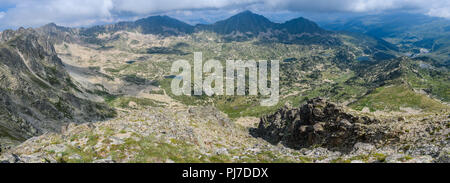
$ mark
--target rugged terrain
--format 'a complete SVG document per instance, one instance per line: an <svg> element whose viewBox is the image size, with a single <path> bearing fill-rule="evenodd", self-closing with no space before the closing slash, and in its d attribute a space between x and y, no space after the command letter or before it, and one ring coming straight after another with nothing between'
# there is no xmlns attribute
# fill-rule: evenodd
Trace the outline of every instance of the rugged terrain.
<svg viewBox="0 0 450 183"><path fill-rule="evenodd" d="M120 112L117 118L108 121L79 125L71 124L63 128L62 133L48 133L41 136L32 138L3 155L1 159L6 162L96 162L101 163L124 162L304 162L449 162L449 157L448 130L448 116L436 116L410 117L403 119L386 119L380 120L363 116L362 117L345 112L343 108L322 99L314 99L299 108L286 107L273 114L259 120L255 118L243 118L233 121L213 107L189 107L181 105L171 109L136 105Z"/></svg>
<svg viewBox="0 0 450 183"><path fill-rule="evenodd" d="M404 12L405 13L388 13L381 15L369 15L341 20L332 22L324 22L320 23L327 29L341 31L347 31L357 33L362 33L383 39L395 45L406 55L413 57L418 57L425 56L435 58L440 64L449 66L450 62L449 55L450 51L449 47L450 29L450 21L444 18L432 17L424 15Z"/></svg>
<svg viewBox="0 0 450 183"><path fill-rule="evenodd" d="M87 28L68 28L51 24L35 29L8 30L1 33L1 76L0 143L3 153L0 159L6 162L449 162L448 136L449 128L450 73L444 60L434 57L407 57L397 46L382 39L362 34L326 31L307 19L299 18L283 23L274 23L262 16L247 11L214 24L193 26L166 16L149 17L141 20ZM170 73L171 62L180 59L193 61L193 52L203 52L203 60L214 59L224 62L229 59L280 60L280 103L272 107L259 106L259 96L174 96L170 89L171 76L178 73Z"/></svg>
<svg viewBox="0 0 450 183"><path fill-rule="evenodd" d="M1 64L0 69L0 138L0 144L5 147L34 136L50 131L57 131L67 122L81 122L101 120L114 116L114 111L110 108L103 104L99 103L98 96L90 95L76 84L65 70L63 64L57 55L52 44L46 39L41 37L33 29L22 29L15 31L4 31L0 36L0 60Z"/></svg>

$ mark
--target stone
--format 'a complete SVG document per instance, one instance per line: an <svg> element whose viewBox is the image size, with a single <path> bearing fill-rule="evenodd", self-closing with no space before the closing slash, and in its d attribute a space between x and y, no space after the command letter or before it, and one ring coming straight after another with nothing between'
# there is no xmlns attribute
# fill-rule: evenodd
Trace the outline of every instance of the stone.
<svg viewBox="0 0 450 183"><path fill-rule="evenodd" d="M109 138L111 141L111 143L109 144L114 145L120 145L125 143L126 142L118 137L114 136L113 136Z"/></svg>
<svg viewBox="0 0 450 183"><path fill-rule="evenodd" d="M323 124L324 123L315 123L317 124L313 125L314 131L317 132L323 132L324 131Z"/></svg>
<svg viewBox="0 0 450 183"><path fill-rule="evenodd" d="M19 163L21 160L19 156L15 154L9 154L5 156L5 160L3 160L4 162L13 163Z"/></svg>
<svg viewBox="0 0 450 183"><path fill-rule="evenodd" d="M345 128L350 128L354 125L351 123L346 119L342 119L341 121L340 119L339 125Z"/></svg>
<svg viewBox="0 0 450 183"><path fill-rule="evenodd" d="M351 163L365 163L361 160L352 160Z"/></svg>
<svg viewBox="0 0 450 183"><path fill-rule="evenodd" d="M217 155L228 155L229 154L227 149L225 148L220 148L216 150L215 153Z"/></svg>
<svg viewBox="0 0 450 183"><path fill-rule="evenodd" d="M138 106L138 104L136 102L132 101L131 100L128 104L129 107L132 108L137 108Z"/></svg>
<svg viewBox="0 0 450 183"><path fill-rule="evenodd" d="M374 145L366 143L361 143L359 142L355 144L351 153L351 154L362 155L366 155L371 153L376 149Z"/></svg>
<svg viewBox="0 0 450 183"><path fill-rule="evenodd" d="M103 159L94 160L92 163L117 163L115 161L110 158L112 157L107 157L109 158Z"/></svg>
<svg viewBox="0 0 450 183"><path fill-rule="evenodd" d="M386 163L400 163L402 162L401 160L406 156L403 154L393 154L388 156L387 156L385 160Z"/></svg>
<svg viewBox="0 0 450 183"><path fill-rule="evenodd" d="M373 124L374 120L364 116L357 116L347 113L335 104L320 98L308 100L307 104L295 109L289 108L282 108L273 114L262 117L260 124L256 132L258 136L272 143L280 143L280 140L289 147L298 148L320 145L334 150L347 151L351 151L354 145L359 142L370 143L376 142L388 137L388 135L376 135L383 134L382 129L372 128L367 128L367 124ZM289 114L289 116L300 116L300 119L293 120L289 117L282 114ZM292 130L292 127L296 127L298 130ZM295 111L298 114L291 114Z"/></svg>

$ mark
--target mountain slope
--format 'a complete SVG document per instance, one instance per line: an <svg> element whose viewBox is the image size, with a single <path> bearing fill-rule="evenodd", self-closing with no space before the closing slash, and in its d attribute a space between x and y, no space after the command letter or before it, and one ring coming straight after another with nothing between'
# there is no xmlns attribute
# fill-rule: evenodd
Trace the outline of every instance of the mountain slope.
<svg viewBox="0 0 450 183"><path fill-rule="evenodd" d="M111 40L100 39L98 35L105 34L115 33L119 31L137 32L143 34L152 34L166 37L175 36L191 35L205 31L217 33L224 41L238 41L257 40L262 43L276 43L293 44L310 45L312 44L330 46L340 46L344 40L341 37L342 33L333 32L324 30L315 23L307 19L301 17L282 23L275 23L261 15L256 14L250 11L244 11L225 20L219 21L213 24L192 26L183 22L167 16L153 16L132 22L121 22L109 25L101 25L88 28L75 29L58 26L54 24L49 24L38 29L39 33L50 38L56 43L68 42L79 43L88 43L96 45L104 45L108 41L114 41L114 39L118 39L117 35L109 37ZM386 48L395 50L394 46L389 46L387 42L383 43L379 41L375 44L364 45L365 42L355 41L359 44L370 48L382 45L379 50L387 52ZM346 35L354 38L356 41L362 37L348 34Z"/></svg>
<svg viewBox="0 0 450 183"><path fill-rule="evenodd" d="M309 20L302 17L301 17L291 20L290 20L278 26L278 29L283 29L287 31L287 33L292 34L310 33L312 34L316 33L317 34L321 34L328 33L328 32L321 28L315 23Z"/></svg>
<svg viewBox="0 0 450 183"><path fill-rule="evenodd" d="M189 34L193 32L194 31L194 27L188 24L173 18L166 16L152 16L154 17L150 17L143 19L138 20L135 22L135 26L144 34L151 34L172 35Z"/></svg>
<svg viewBox="0 0 450 183"><path fill-rule="evenodd" d="M114 115L113 110L101 104L87 100L93 96L90 96L81 88L75 84L65 70L53 47L52 42L42 37L35 30L22 28L17 31L6 30L0 36L0 137L0 144L4 140L10 140L21 141L36 135L49 131L59 131L61 127L69 122L83 122L95 120L101 120Z"/></svg>
<svg viewBox="0 0 450 183"><path fill-rule="evenodd" d="M229 18L209 25L200 24L195 26L192 26L176 19L166 16L153 16L132 22L120 22L115 24L94 26L90 28L74 29L68 29L51 24L42 28L42 32L53 37L58 37L59 41L69 38L63 36L69 34L73 34L72 36L88 43L97 44L104 44L97 36L104 33L112 33L120 31L138 32L144 34L151 34L163 36L177 36L188 35L204 31L217 33L222 36L226 41L243 41L257 38L263 41L288 43L289 44L312 44L335 45L340 44L338 39L334 37L332 33L321 28L315 23L304 18L299 18L291 20L281 24L273 22L261 15L256 14L250 11L244 11Z"/></svg>
<svg viewBox="0 0 450 183"><path fill-rule="evenodd" d="M281 24L272 22L268 19L261 15L256 14L250 11L244 11L225 20L220 21L210 25L196 25L196 31L211 31L224 36L227 41L244 41L257 38L262 42L278 42L290 44L309 44L332 45L336 45L340 44L339 40L332 36L331 32L326 31L319 27L316 23L301 17L296 19L291 20Z"/></svg>
<svg viewBox="0 0 450 183"><path fill-rule="evenodd" d="M414 57L424 55L433 57L443 64L448 66L450 58L450 32L448 27L450 27L450 20L442 18L432 17L420 14L404 13L390 13L392 14L371 15L352 18L346 20L342 20L338 22L324 22L320 24L325 28L336 31L347 31L357 33L363 33L375 37L383 39L398 46L403 53Z"/></svg>
<svg viewBox="0 0 450 183"><path fill-rule="evenodd" d="M67 27L59 26L54 23L50 23L50 24L45 25L34 30L42 36L49 40L51 43L56 44L60 44L63 42L71 43L74 42L79 42L79 36L77 36L79 33L79 29L71 28Z"/></svg>
<svg viewBox="0 0 450 183"><path fill-rule="evenodd" d="M211 25L202 25L196 26L200 29L209 30L215 32L219 34L223 34L240 33L252 35L258 35L259 33L266 32L271 29L275 29L276 24L272 22L263 16L255 14L250 11L244 11L229 18L215 23Z"/></svg>
<svg viewBox="0 0 450 183"><path fill-rule="evenodd" d="M114 24L108 25L96 26L89 28L83 29L79 32L83 35L90 36L94 36L99 34L108 32L127 31L134 31L139 32L145 34L153 34L167 36L173 36L193 33L194 27L190 25L170 17L166 16L151 16L151 17L140 19L134 22L121 22Z"/></svg>
<svg viewBox="0 0 450 183"><path fill-rule="evenodd" d="M402 108L410 108L430 112L440 112L441 109L448 109L448 107L435 99L448 103L450 94L448 89L450 86L450 73L447 69L435 67L418 59L410 59L405 57L395 59L382 61L376 64L368 66L362 66L356 76L348 80L347 84L354 86L361 86L368 89L368 93L350 105L359 111L366 107L373 111L379 110L382 111L402 111Z"/></svg>

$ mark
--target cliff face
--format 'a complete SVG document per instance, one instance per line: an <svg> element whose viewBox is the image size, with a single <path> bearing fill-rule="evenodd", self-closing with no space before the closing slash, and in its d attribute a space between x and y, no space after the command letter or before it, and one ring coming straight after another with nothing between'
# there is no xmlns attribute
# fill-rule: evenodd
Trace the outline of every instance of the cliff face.
<svg viewBox="0 0 450 183"><path fill-rule="evenodd" d="M61 61L58 57L50 40L40 36L35 30L22 28L16 31L6 30L0 36L0 136L3 141L22 141L28 138L42 133L48 131L58 131L63 123L70 121L81 122L93 120L100 120L113 115L113 111L102 105L82 98L84 89L73 82L65 70Z"/></svg>

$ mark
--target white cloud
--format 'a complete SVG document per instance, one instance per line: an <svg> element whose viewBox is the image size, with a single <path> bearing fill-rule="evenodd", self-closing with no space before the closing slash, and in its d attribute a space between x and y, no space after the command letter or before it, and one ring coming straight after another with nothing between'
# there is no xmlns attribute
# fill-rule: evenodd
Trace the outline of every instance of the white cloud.
<svg viewBox="0 0 450 183"><path fill-rule="evenodd" d="M126 11L141 14L156 12L161 12L179 10L184 10L207 9L214 9L231 7L235 7L244 6L255 3L261 3L261 0L186 0L182 1L178 0L113 0L115 5L114 10L121 11Z"/></svg>
<svg viewBox="0 0 450 183"><path fill-rule="evenodd" d="M0 19L1 19L5 16L5 12L0 12Z"/></svg>
<svg viewBox="0 0 450 183"><path fill-rule="evenodd" d="M430 8L427 10L426 14L432 16L447 18L450 18L450 1L445 1L440 4L435 4Z"/></svg>
<svg viewBox="0 0 450 183"><path fill-rule="evenodd" d="M190 0L186 1L172 0L22 0L18 1L8 0L0 0L0 9L2 4L12 4L16 5L7 10L4 15L5 19L0 20L0 28L4 27L37 26L52 22L63 25L70 26L77 26L88 25L103 22L111 22L121 20L123 14L138 16L143 16L155 13L162 13L170 11L185 10L194 10L215 9L231 7L239 7L256 2L257 0Z"/></svg>
<svg viewBox="0 0 450 183"><path fill-rule="evenodd" d="M111 11L113 8L113 2L110 0L42 0L38 1L32 0L23 0L17 2L14 7L7 10L4 19L0 20L0 25L5 26L17 27L20 26L36 26L52 22L56 22L60 24L73 26L89 24L89 23L108 20L112 17Z"/></svg>
<svg viewBox="0 0 450 183"><path fill-rule="evenodd" d="M386 11L405 10L416 11L430 14L428 15L450 18L450 16L448 16L448 12L450 12L450 2L447 0L272 0L264 2L266 5L275 9L289 10L294 11L328 12L350 12L369 13ZM430 12L436 12L438 11L442 13L429 13Z"/></svg>
<svg viewBox="0 0 450 183"><path fill-rule="evenodd" d="M232 13L246 9L255 9L260 10L257 12L278 11L305 12L345 12L374 13L386 11L392 11L403 10L419 12L432 16L450 18L450 1L446 0L0 0L0 7L5 4L11 7L0 14L0 28L26 26L37 26L52 22L63 25L70 26L84 26L104 22L112 22L129 18L130 17L140 17L152 14L157 14L171 12L191 12L209 10L218 10Z"/></svg>

